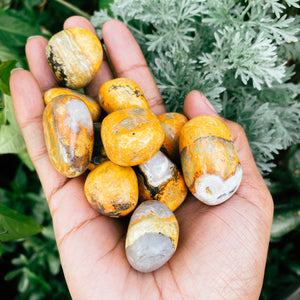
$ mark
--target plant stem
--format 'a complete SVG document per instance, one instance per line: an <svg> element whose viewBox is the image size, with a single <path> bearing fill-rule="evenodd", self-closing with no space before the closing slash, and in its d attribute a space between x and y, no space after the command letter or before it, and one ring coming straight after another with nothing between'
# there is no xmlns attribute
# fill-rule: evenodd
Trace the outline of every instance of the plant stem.
<svg viewBox="0 0 300 300"><path fill-rule="evenodd" d="M248 12L251 7L251 3L248 3L247 7L245 9L241 15L241 19L243 20L247 12Z"/></svg>
<svg viewBox="0 0 300 300"><path fill-rule="evenodd" d="M74 12L79 15L84 17L88 19L90 19L91 16L90 15L79 8L75 6L74 5L67 2L68 1L60 0L54 0L57 2L61 4Z"/></svg>

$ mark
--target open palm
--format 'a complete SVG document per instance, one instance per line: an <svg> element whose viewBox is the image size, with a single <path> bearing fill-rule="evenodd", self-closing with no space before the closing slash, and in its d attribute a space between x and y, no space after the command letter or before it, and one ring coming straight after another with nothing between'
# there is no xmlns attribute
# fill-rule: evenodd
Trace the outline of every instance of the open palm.
<svg viewBox="0 0 300 300"><path fill-rule="evenodd" d="M131 268L126 259L124 247L126 228L124 219L114 219L102 216L89 206L84 194L84 176L72 179L68 179L58 173L51 164L46 149L43 135L42 118L44 107L42 96L44 91L57 85L47 63L45 52L47 40L42 37L32 37L27 41L26 50L30 71L20 70L13 72L10 82L15 114L24 136L29 153L38 173L48 201L63 269L70 292L73 299L236 299L257 299L260 294L263 279L273 212L272 199L256 167L244 132L238 124L225 120L233 136L243 170L243 180L236 194L226 202L218 206L208 207L190 195L175 213L180 227L180 236L177 251L168 263L153 273L140 273ZM158 115L165 111L161 97L139 47L127 28L120 21L110 20L103 26L103 39L112 65L117 77L126 77L135 80L143 90L150 107ZM187 95L184 106L184 111L188 119L203 114L213 115L220 118L200 92L193 91ZM98 74L86 89L86 93L96 99L100 85L114 77L105 59ZM65 21L65 28L75 26L87 28L94 32L92 25L85 18L73 17Z"/></svg>

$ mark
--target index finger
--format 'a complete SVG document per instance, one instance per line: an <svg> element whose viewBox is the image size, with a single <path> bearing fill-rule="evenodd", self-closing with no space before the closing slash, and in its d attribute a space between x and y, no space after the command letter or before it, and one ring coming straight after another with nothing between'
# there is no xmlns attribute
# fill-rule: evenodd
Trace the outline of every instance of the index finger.
<svg viewBox="0 0 300 300"><path fill-rule="evenodd" d="M102 29L102 33L105 45L114 70L116 73L117 77L125 77L134 80L139 85L142 90L151 110L157 114L161 114L165 112L165 108L163 104L162 98L142 52L138 44L126 26L122 22L115 20L110 20L105 23Z"/></svg>

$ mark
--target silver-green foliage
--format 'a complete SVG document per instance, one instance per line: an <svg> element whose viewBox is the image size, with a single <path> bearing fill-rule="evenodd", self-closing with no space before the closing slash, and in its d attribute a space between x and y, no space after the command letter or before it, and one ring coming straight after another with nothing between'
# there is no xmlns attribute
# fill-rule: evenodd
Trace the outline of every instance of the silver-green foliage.
<svg viewBox="0 0 300 300"><path fill-rule="evenodd" d="M290 58L299 59L299 18L287 16L286 9L299 8L299 1L295 0L280 1L276 0L246 0L242 1L234 0L114 0L110 7L113 16L109 16L106 10L95 12L91 20L100 35L103 23L110 18L115 18L124 22L130 29L141 47L161 93L168 111L181 111L185 96L193 89L199 90L205 94L220 114L241 124L246 132L256 161L261 173L266 174L272 170L274 155L280 150L300 142L300 104L296 99L300 92L300 87L290 82L294 70L286 64Z"/></svg>

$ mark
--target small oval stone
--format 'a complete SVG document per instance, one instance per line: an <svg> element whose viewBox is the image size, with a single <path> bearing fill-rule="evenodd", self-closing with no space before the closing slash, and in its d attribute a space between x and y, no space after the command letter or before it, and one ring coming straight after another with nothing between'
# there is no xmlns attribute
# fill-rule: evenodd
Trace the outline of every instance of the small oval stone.
<svg viewBox="0 0 300 300"><path fill-rule="evenodd" d="M108 114L115 111L136 107L139 107L148 109L149 107L147 102L140 87L133 80L126 78L116 78L102 84L99 90L99 102L101 106Z"/></svg>
<svg viewBox="0 0 300 300"><path fill-rule="evenodd" d="M127 215L136 207L138 200L138 186L136 174L131 167L124 167L117 165L110 161L105 161L89 173L85 182L85 194L92 207L99 212L104 215L112 217L118 217Z"/></svg>
<svg viewBox="0 0 300 300"><path fill-rule="evenodd" d="M235 193L239 186L242 178L242 171L239 159L233 141L231 134L228 128L222 121L215 117L209 116L198 116L188 121L183 127L180 134L179 143L179 147L181 158L182 169L186 184L193 195L201 201L209 205L217 205L227 200Z"/></svg>
<svg viewBox="0 0 300 300"><path fill-rule="evenodd" d="M86 95L68 88L51 88L44 93L43 97L46 105L51 101L58 96L67 95L73 96L77 97L83 101L84 101L87 106L88 107L92 117L93 121L96 122L99 120L101 112L101 108L99 104L92 98Z"/></svg>
<svg viewBox="0 0 300 300"><path fill-rule="evenodd" d="M80 175L86 171L90 162L92 156L94 135L93 128L93 124L90 112L84 102L72 96L60 96L57 100L49 103L44 110L43 119L44 134L46 145L50 159L55 168L62 174L67 177L75 177Z"/></svg>
<svg viewBox="0 0 300 300"><path fill-rule="evenodd" d="M139 186L139 201L153 200L157 200L164 203L173 211L177 209L182 204L186 197L188 191L183 176L174 163L164 154L159 150L152 158L144 163L139 165L137 169L137 173Z"/></svg>
<svg viewBox="0 0 300 300"><path fill-rule="evenodd" d="M177 219L170 209L162 202L154 200L150 200L143 202L136 208L131 217L127 233L125 246L127 259L131 266L136 270L142 272L152 272L163 266L172 257L176 250L179 236L179 227Z"/></svg>
<svg viewBox="0 0 300 300"><path fill-rule="evenodd" d="M163 142L165 134L163 128L155 114L148 109L140 108L131 108L113 112L106 116L103 120L101 128L101 135L104 148L109 159L115 163L124 166L134 166L142 163L150 159L160 148Z"/></svg>
<svg viewBox="0 0 300 300"><path fill-rule="evenodd" d="M103 50L100 42L96 35L87 29L78 27L71 27L54 34L50 39L46 48L46 55L50 66L59 84L74 89L78 89L86 86L95 76L99 70L102 63L103 55Z"/></svg>
<svg viewBox="0 0 300 300"><path fill-rule="evenodd" d="M188 120L184 115L176 112L168 112L158 116L158 117L165 131L165 139L162 146L161 151L165 153L172 161L178 165L180 165L179 142L179 137L181 129Z"/></svg>

